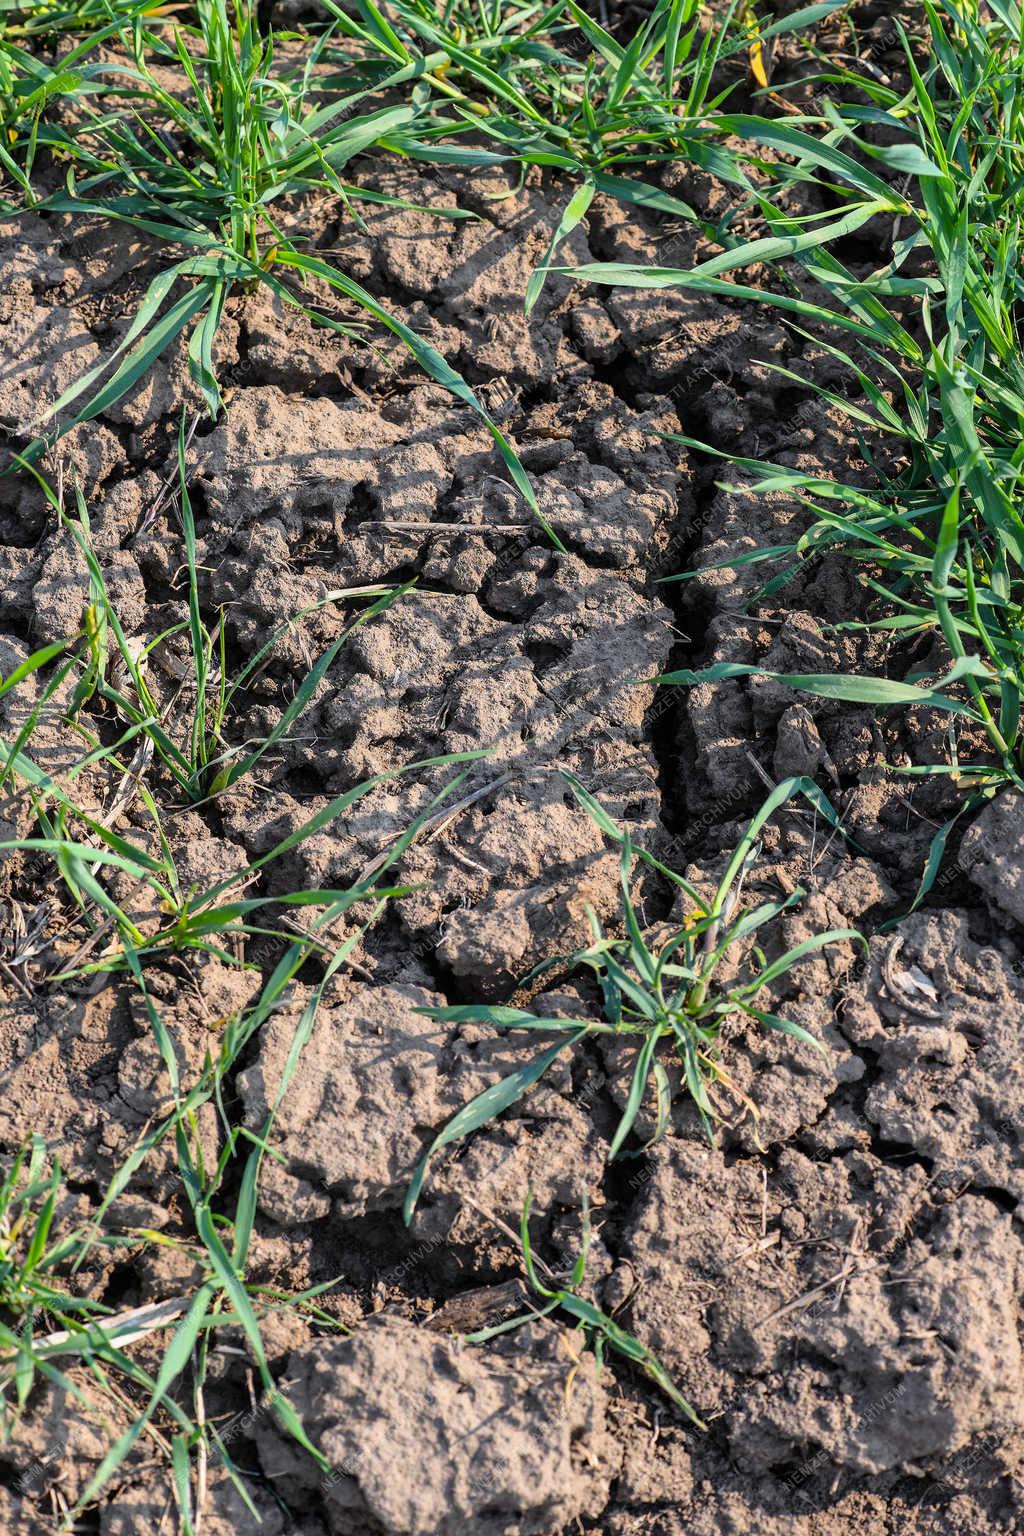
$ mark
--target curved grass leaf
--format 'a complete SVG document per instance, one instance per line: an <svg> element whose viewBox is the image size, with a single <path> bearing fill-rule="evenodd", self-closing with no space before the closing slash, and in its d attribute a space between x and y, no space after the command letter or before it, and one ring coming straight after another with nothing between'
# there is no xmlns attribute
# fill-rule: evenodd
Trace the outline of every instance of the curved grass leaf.
<svg viewBox="0 0 1024 1536"><path fill-rule="evenodd" d="M654 1055L661 1033L652 1029L646 1036L639 1050L624 1111L609 1148L608 1162L615 1160L631 1130L641 1107L645 1090L652 1069Z"/></svg>
<svg viewBox="0 0 1024 1536"><path fill-rule="evenodd" d="M589 1029L585 1026L575 1030L530 1062L489 1087L475 1097L453 1116L429 1145L415 1171L403 1205L403 1215L406 1225L411 1222L429 1164L438 1151L469 1134L508 1108L533 1086L567 1047L573 1046L586 1036Z"/></svg>
<svg viewBox="0 0 1024 1536"><path fill-rule="evenodd" d="M717 663L700 670L682 669L650 679L664 685L690 686L741 677L764 676L811 694L852 703L871 704L883 707L895 705L930 705L981 723L981 716L965 702L951 697L938 688L922 688L912 684L881 678L857 678L840 674L785 674L769 671L752 664ZM970 665L960 670L952 669L944 681L946 685L963 677L991 678L991 671L978 658L967 658Z"/></svg>

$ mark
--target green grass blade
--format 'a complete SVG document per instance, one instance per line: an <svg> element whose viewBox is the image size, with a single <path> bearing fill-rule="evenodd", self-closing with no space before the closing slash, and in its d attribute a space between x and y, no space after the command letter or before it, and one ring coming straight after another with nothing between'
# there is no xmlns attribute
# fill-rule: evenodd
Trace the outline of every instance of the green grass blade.
<svg viewBox="0 0 1024 1536"><path fill-rule="evenodd" d="M534 1085L566 1048L574 1046L589 1032L586 1026L574 1030L562 1040L523 1066L486 1089L471 1100L451 1118L429 1145L414 1173L403 1206L403 1216L407 1226L411 1222L429 1164L436 1154L445 1147L471 1133L518 1101L527 1090Z"/></svg>

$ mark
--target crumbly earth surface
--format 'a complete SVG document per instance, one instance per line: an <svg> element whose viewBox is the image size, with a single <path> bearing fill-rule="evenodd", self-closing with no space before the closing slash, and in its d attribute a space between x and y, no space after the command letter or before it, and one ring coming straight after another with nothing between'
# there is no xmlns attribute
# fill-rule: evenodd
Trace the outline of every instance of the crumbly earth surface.
<svg viewBox="0 0 1024 1536"><path fill-rule="evenodd" d="M319 1301L348 1334L269 1313L264 1328L271 1368L333 1472L324 1476L256 1400L241 1334L213 1348L206 1406L250 1486L255 1516L213 1461L204 1535L329 1536L842 1536L1024 1532L1024 1366L1019 1341L1024 1199L1024 809L1007 795L989 805L959 840L923 909L882 930L909 907L934 829L959 803L948 781L895 777L892 767L933 760L945 723L813 701L764 678L665 692L646 680L671 666L754 659L779 672L871 669L865 641L829 627L864 601L847 571L825 560L753 607L760 567L722 562L801 528L798 505L745 490L742 474L666 438L680 432L720 449L854 480L867 475L846 422L809 387L836 382L830 353L751 304L701 295L590 288L553 276L529 321L521 297L563 208L566 189L535 174L517 191L497 174L368 162L358 174L376 192L478 215L462 222L366 203L359 231L339 206L294 210L306 233L463 371L517 446L561 553L511 489L479 418L425 378L389 334L348 341L255 293L232 298L217 345L230 406L217 424L201 421L189 449L206 615L222 610L231 663L251 658L285 617L320 605L278 638L244 694L236 740L263 738L343 621L331 591L416 578L409 594L350 636L296 725L237 787L166 820L182 883L200 890L262 857L354 783L440 753L484 753L401 860L404 895L360 943L327 995L277 1116L260 1186L249 1278L284 1291L331 1282ZM409 1231L400 1216L409 1177L429 1139L460 1105L528 1058L529 1047L475 1024L436 1024L416 1008L507 999L530 967L587 941L587 908L615 923L620 860L567 789L568 769L639 843L699 884L713 878L771 781L812 775L842 811L846 842L806 810L786 809L767 829L748 897L808 892L781 925L787 946L833 926L873 931L867 958L848 943L811 956L785 977L776 1001L829 1046L827 1058L788 1038L737 1030L726 1047L731 1075L760 1115L730 1122L714 1149L682 1096L659 1146L608 1169L607 1142L628 1092L634 1056L619 1046L567 1055L513 1108L436 1165ZM0 1147L11 1155L29 1126L46 1137L68 1177L67 1221L82 1221L171 1099L171 1081L138 996L118 980L35 991L0 973ZM126 633L145 647L153 697L170 706L183 678L181 533L166 486L187 375L181 357L157 368L118 409L63 442L58 457L83 487L108 586ZM153 253L133 234L29 217L0 229L0 424L11 438L123 335ZM597 1203L588 1293L656 1352L709 1425L697 1433L638 1371L611 1357L600 1371L557 1317L475 1346L462 1337L527 1305L511 1235L532 1186L538 1250L563 1270L577 1251L581 1190ZM89 581L79 550L26 477L0 480L0 671L7 676L37 645L76 634ZM0 1461L0 1525L15 1536L49 1532L126 1424L106 1422L79 1389L40 1388ZM156 1145L104 1218L111 1230L168 1237L78 1271L79 1291L122 1307L182 1296L195 1284L172 1146ZM392 777L263 871L261 893L351 885L455 774L435 768ZM252 998L273 952L254 940L246 971L224 961L154 968L149 983L187 1085L196 1080L226 1018ZM702 256L698 238L661 217L600 198L564 248L564 264L605 258L684 267ZM256 1134L274 1105L313 980L304 974L250 1044L230 1084L232 1114ZM170 1502L153 1448L138 1442L88 1530L123 1536L159 1531ZM0 865L0 908L50 901L55 926L72 921L41 858L7 854ZM52 708L32 737L35 757L58 782L81 753ZM709 213L724 195L702 172L672 168L664 185ZM0 700L0 736L13 737L37 698L33 677ZM651 928L685 915L655 881L635 892ZM79 803L104 811L118 786L91 770L75 780ZM211 1102L197 1123L205 1155L216 1160L224 1129ZM538 1011L585 1013L585 994L552 989ZM894 46L879 8L862 7L883 64ZM17 799L0 804L3 838L30 832ZM114 823L139 841L153 835L136 801ZM114 887L144 925L146 895Z"/></svg>

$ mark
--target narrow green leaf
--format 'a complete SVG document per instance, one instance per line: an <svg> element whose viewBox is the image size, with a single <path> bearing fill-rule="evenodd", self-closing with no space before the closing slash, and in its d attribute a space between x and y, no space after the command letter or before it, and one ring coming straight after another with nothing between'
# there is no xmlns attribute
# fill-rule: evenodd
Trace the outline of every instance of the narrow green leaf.
<svg viewBox="0 0 1024 1536"><path fill-rule="evenodd" d="M624 1111L609 1148L608 1162L615 1160L632 1128L642 1104L644 1093L651 1071L660 1031L651 1028L647 1033L639 1050Z"/></svg>
<svg viewBox="0 0 1024 1536"><path fill-rule="evenodd" d="M545 1073L563 1050L576 1044L589 1032L586 1026L575 1030L536 1058L478 1094L453 1116L429 1145L414 1173L402 1208L406 1226L411 1222L429 1163L439 1150L469 1134L511 1106Z"/></svg>

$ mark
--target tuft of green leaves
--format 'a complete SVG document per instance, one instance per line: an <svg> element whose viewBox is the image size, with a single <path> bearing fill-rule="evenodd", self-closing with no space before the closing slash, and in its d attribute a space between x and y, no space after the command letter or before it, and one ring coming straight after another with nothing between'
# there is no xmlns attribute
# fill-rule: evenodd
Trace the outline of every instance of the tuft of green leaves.
<svg viewBox="0 0 1024 1536"><path fill-rule="evenodd" d="M416 1169L403 1205L406 1222L410 1222L431 1160L441 1149L465 1137L519 1100L564 1052L594 1037L634 1040L637 1052L627 1102L609 1148L609 1162L622 1153L648 1092L653 1088L656 1111L655 1140L666 1131L672 1105L672 1090L661 1052L667 1048L681 1064L685 1091L696 1107L710 1139L721 1114L712 1101L716 1086L756 1115L756 1106L740 1092L721 1060L721 1036L727 1020L740 1016L824 1050L803 1027L758 1005L758 994L807 956L837 941L865 942L852 928L818 933L769 961L754 937L806 894L799 887L782 902L768 901L746 911L739 905L744 878L759 854L758 833L779 807L800 795L832 826L839 828L838 817L821 790L808 778L790 778L777 787L754 817L732 855L710 903L690 883L632 843L591 794L567 772L566 781L602 832L619 845L624 937L605 936L595 915L588 910L593 940L584 950L544 962L531 976L554 967L591 971L601 991L604 1019L541 1017L515 1007L471 1004L416 1010L448 1023L479 1022L514 1031L528 1031L557 1037L543 1052L472 1099L434 1136ZM629 891L635 857L653 867L693 904L684 926L653 950L646 941ZM719 988L714 976L727 954L734 960L739 949L749 975Z"/></svg>
<svg viewBox="0 0 1024 1536"><path fill-rule="evenodd" d="M274 210L287 199L310 194L410 205L344 182L340 174L351 160L415 121L416 105L390 104L359 112L365 91L325 94L317 69L331 29L320 35L297 70L278 65L273 34L262 35L251 0L200 0L194 25L152 29L145 5L128 7L106 26L79 43L58 73L0 40L0 106L5 105L9 143L0 154L30 203L40 210L120 221L149 235L168 253L184 247L185 256L163 262L114 352L72 383L33 425L58 424L26 445L24 457L33 462L64 433L97 417L123 398L180 337L187 337L188 370L214 418L223 406L215 363L216 340L229 295L260 287L337 334L353 337L359 332L309 295L319 285L391 331L427 374L479 414L521 495L550 534L518 455L463 378L434 348L339 267L310 252ZM68 167L64 186L39 200L31 192L31 167L40 149ZM71 67L113 37L126 56ZM52 99L74 97L74 113L48 113ZM161 75L170 68L179 74L183 90L168 90ZM466 215L435 209L439 218Z"/></svg>
<svg viewBox="0 0 1024 1536"><path fill-rule="evenodd" d="M866 618L840 624L891 638L890 677L794 676L782 680L813 695L887 707L925 703L951 717L949 761L903 771L946 775L967 793L957 813L938 831L915 905L932 885L952 824L999 788L1024 789L1024 453L1024 363L1016 321L1024 292L1018 256L1024 234L1024 70L1018 5L983 5L977 0L924 1L925 38L914 45L903 35L905 87L892 86L863 71L827 62L815 78L821 113L776 119L722 114L716 126L747 141L747 163L761 178L755 198L768 232L686 271L602 263L574 270L582 280L643 288L683 287L781 307L798 330L806 322L834 333L827 349L849 372L850 391L821 387L777 366L775 372L810 389L849 421L877 478L872 490L770 463L717 454L745 471L754 492L789 494L808 509L809 526L789 545L746 552L725 564L763 563L776 569L753 601L777 592L810 561L837 554L858 564L871 605ZM888 247L876 271L855 274L834 252L836 241L868 224ZM945 647L949 668L934 682L909 673L902 645L930 637ZM830 214L793 217L786 194L802 183L829 200ZM777 287L751 288L731 276L754 261L769 261L782 279ZM670 674L659 681L688 685L759 669L722 666ZM967 722L988 748L967 762L960 758L954 726ZM828 304L805 296L808 280L828 296ZM715 455L716 448L681 437L687 445Z"/></svg>

